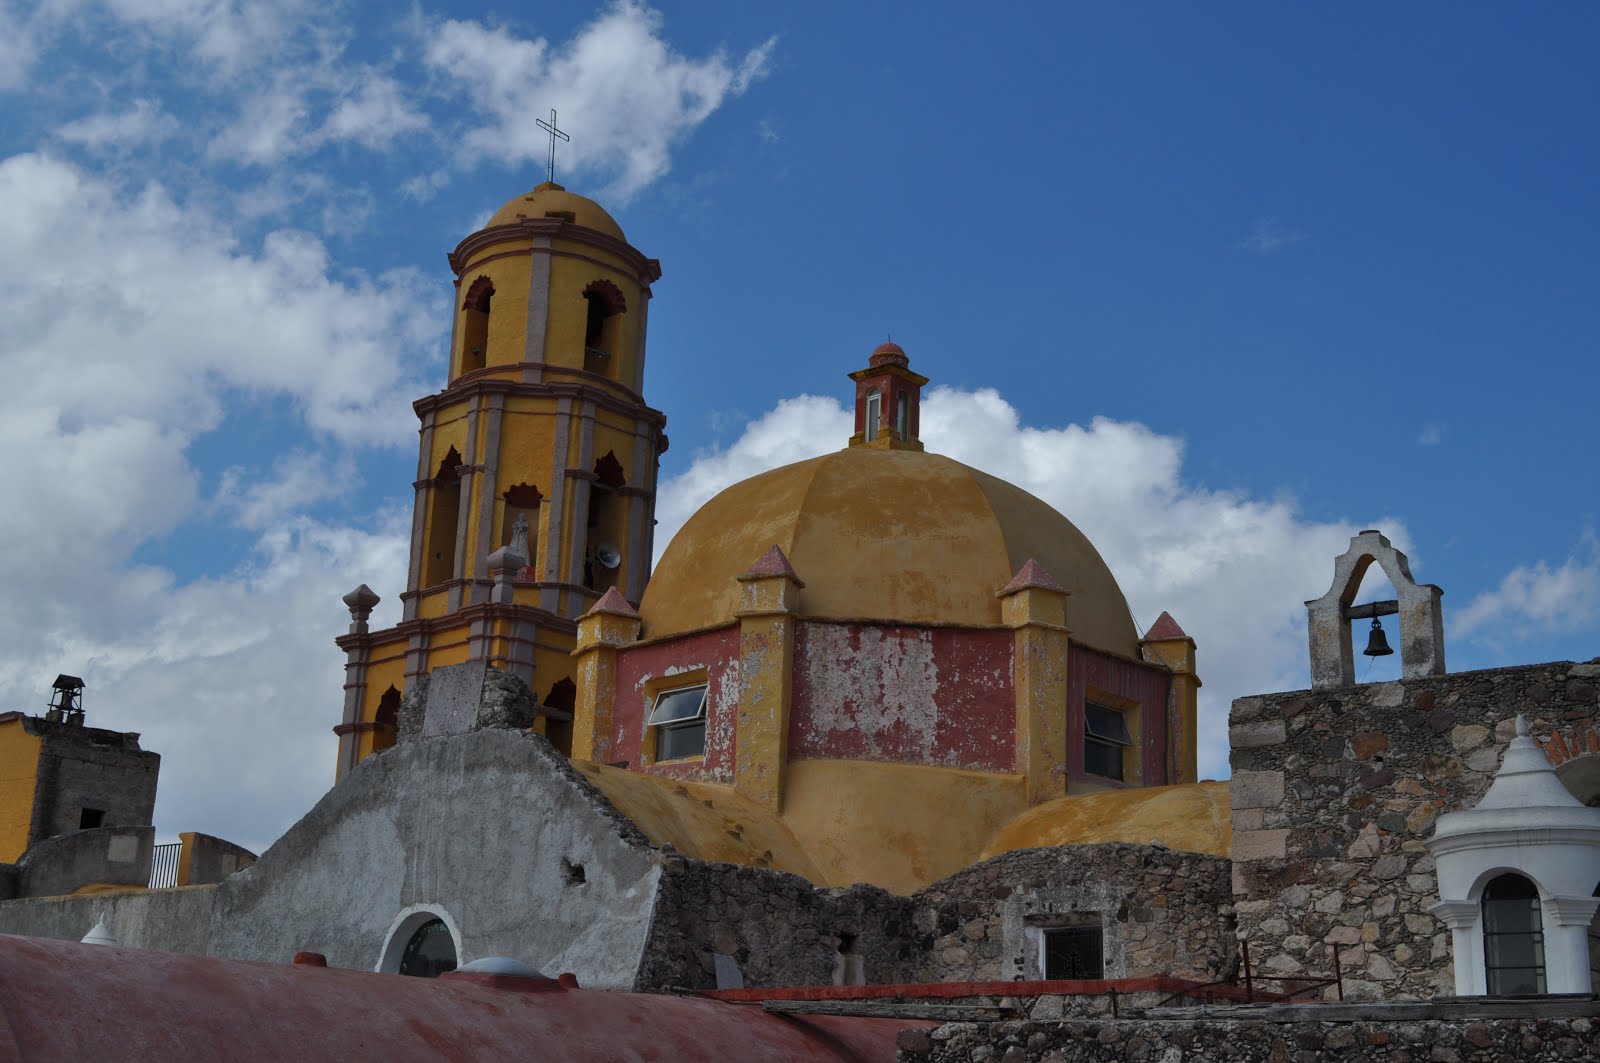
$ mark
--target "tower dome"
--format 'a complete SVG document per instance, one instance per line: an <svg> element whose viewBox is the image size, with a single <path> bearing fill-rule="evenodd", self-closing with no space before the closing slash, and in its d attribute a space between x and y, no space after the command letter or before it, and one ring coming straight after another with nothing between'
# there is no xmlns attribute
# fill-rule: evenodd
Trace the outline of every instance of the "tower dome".
<svg viewBox="0 0 1600 1063"><path fill-rule="evenodd" d="M491 217L484 228L516 224L519 220L550 218L569 221L603 233L625 243L623 230L607 211L594 201L566 190L562 185L545 181L531 191L512 198Z"/></svg>
<svg viewBox="0 0 1600 1063"><path fill-rule="evenodd" d="M800 617L971 627L1001 626L1001 607L996 595L1031 558L1037 561L1070 592L1069 621L1075 641L1127 657L1139 657L1138 634L1125 599L1107 565L1085 535L1048 504L1018 487L940 455L920 451L854 447L770 471L733 485L704 505L679 531L661 557L640 605L644 637L656 638L730 623L740 606L738 577L774 543L782 549L805 584L799 595Z"/></svg>

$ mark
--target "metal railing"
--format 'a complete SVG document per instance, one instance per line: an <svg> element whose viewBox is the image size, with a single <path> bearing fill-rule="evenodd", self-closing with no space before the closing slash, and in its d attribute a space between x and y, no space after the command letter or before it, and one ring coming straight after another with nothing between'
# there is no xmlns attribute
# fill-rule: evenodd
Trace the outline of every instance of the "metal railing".
<svg viewBox="0 0 1600 1063"><path fill-rule="evenodd" d="M177 884L183 846L181 842L154 845L153 850L149 888L154 889L174 888Z"/></svg>
<svg viewBox="0 0 1600 1063"><path fill-rule="evenodd" d="M1212 991L1222 987L1238 988L1242 982L1246 1003L1267 1002L1288 1003L1303 995L1308 995L1329 988L1334 988L1338 1000L1343 1001L1343 982L1337 947L1333 948L1331 954L1333 972L1331 977L1297 976L1264 976L1253 972L1248 941L1241 941L1241 975L1187 988L1163 1000L1158 1006L1164 1008L1180 1000L1214 1003L1215 995ZM1284 983L1278 990L1266 990L1256 984L1262 982Z"/></svg>

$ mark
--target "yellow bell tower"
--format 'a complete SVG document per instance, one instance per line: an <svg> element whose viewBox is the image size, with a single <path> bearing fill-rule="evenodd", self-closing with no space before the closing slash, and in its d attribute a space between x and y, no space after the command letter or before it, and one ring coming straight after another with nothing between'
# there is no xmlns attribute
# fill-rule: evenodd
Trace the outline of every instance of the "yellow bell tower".
<svg viewBox="0 0 1600 1063"><path fill-rule="evenodd" d="M520 675L544 704L558 710L537 724L561 749L569 748L573 690L575 621L611 587L637 604L650 574L658 458L667 446L664 414L645 405L642 392L648 303L660 264L629 245L619 225L597 204L548 181L509 202L449 255L456 289L447 387L414 403L421 425L408 580L401 624L387 630L368 631L367 618L379 598L363 585L345 597L353 623L337 644L347 653L344 718L339 725L339 779L366 755L394 742L395 710L408 683L438 667L480 659Z"/></svg>

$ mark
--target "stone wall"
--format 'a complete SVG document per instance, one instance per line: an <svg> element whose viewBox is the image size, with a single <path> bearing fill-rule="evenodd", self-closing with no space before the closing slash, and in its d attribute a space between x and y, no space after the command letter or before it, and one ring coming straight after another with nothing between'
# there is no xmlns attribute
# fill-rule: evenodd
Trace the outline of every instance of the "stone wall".
<svg viewBox="0 0 1600 1063"><path fill-rule="evenodd" d="M717 989L717 954L737 965L742 984L749 987L829 985L854 978L866 984L1039 979L1038 945L1026 928L1071 913L1098 913L1103 917L1107 978L1165 975L1208 981L1229 975L1237 965L1228 860L1148 846L1106 844L1012 851L965 870L906 898L864 884L845 889L816 889L800 877L766 869L693 861L671 853L664 857L656 910L635 990Z"/></svg>
<svg viewBox="0 0 1600 1063"><path fill-rule="evenodd" d="M846 980L847 954L858 958L847 963L867 982L877 984L917 980L932 937L916 930L916 903L864 883L847 889L818 889L799 876L767 869L691 860L670 852L663 856L656 909L634 990L639 992L717 988L717 954L736 965L743 985L751 987L831 985Z"/></svg>
<svg viewBox="0 0 1600 1063"><path fill-rule="evenodd" d="M1348 999L1428 997L1454 991L1448 929L1426 910L1437 899L1433 860L1423 845L1437 815L1471 806L1485 793L1511 736L1515 714L1527 714L1536 737L1569 749L1600 715L1600 664L1561 662L1322 690L1289 692L1235 700L1231 714L1234 889L1240 936L1250 941L1254 970L1263 976L1331 975L1336 949Z"/></svg>
<svg viewBox="0 0 1600 1063"><path fill-rule="evenodd" d="M1228 859L1141 845L1099 844L1012 851L964 870L917 893L919 926L933 935L932 948L922 971L924 981L1042 979L1035 941L1028 940L1026 926L1068 913L1102 913L1107 979L1164 975L1208 981L1228 976L1237 964Z"/></svg>
<svg viewBox="0 0 1600 1063"><path fill-rule="evenodd" d="M23 720L27 731L42 738L29 838L30 843L80 830L82 810L89 808L105 813L99 827L138 827L152 824L161 756L139 748L139 735L30 717Z"/></svg>
<svg viewBox="0 0 1600 1063"><path fill-rule="evenodd" d="M1600 1042L1595 1021L1587 1016L1509 1019L1282 1023L1240 1019L961 1023L928 1030L906 1030L899 1035L900 1063L1170 1063L1182 1060L1231 1061L1235 1063L1319 1063L1329 1061L1381 1060L1390 1063L1535 1063L1600 1058Z"/></svg>
<svg viewBox="0 0 1600 1063"><path fill-rule="evenodd" d="M66 895L88 884L146 887L150 877L154 838L154 826L137 827L108 827L73 832L44 840L32 845L15 866L14 892L8 896L35 897Z"/></svg>

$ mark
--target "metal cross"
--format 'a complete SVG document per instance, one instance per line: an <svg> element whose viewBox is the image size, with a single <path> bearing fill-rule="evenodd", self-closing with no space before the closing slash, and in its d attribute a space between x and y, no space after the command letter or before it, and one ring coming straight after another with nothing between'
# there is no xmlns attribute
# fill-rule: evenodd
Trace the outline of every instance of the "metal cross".
<svg viewBox="0 0 1600 1063"><path fill-rule="evenodd" d="M570 138L567 133L559 130L556 123L557 115L556 109L551 109L551 119L548 123L541 119L536 119L537 125L547 131L550 137L550 143L548 161L548 180L554 184L554 165L556 141L570 142Z"/></svg>

